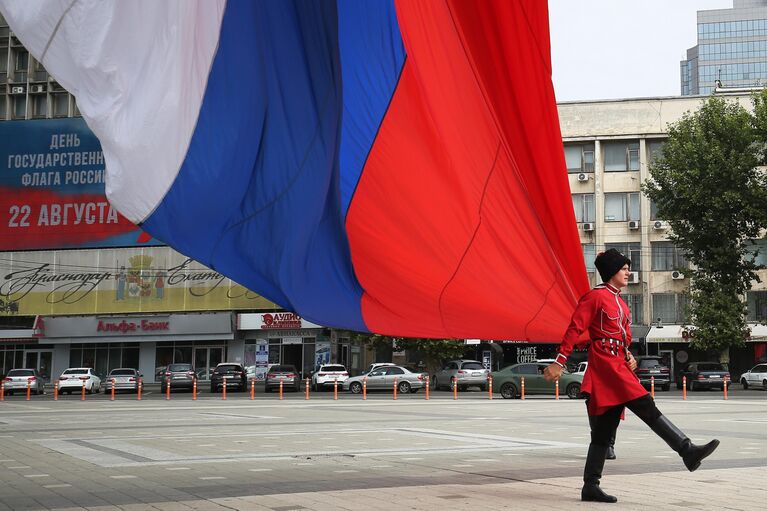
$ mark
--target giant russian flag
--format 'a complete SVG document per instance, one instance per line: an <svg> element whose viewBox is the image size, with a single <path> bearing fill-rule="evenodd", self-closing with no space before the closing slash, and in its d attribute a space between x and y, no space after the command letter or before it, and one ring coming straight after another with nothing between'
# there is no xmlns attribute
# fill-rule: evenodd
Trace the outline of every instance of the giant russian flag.
<svg viewBox="0 0 767 511"><path fill-rule="evenodd" d="M547 5L542 0L278 0L128 0L0 0L0 9L26 47L76 98L81 113L101 141L107 164L107 197L122 214L171 246L317 324L415 337L559 340L579 295L588 287L569 191L551 77Z"/></svg>

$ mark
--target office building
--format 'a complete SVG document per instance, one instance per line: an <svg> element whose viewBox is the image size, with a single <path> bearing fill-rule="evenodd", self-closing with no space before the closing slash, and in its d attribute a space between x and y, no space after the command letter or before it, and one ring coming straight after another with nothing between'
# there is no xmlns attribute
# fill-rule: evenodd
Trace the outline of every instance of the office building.
<svg viewBox="0 0 767 511"><path fill-rule="evenodd" d="M767 0L733 0L733 8L701 11L697 12L697 45L687 50L687 58L680 63L681 92L682 96L695 95L708 95L717 87L717 81L726 87L755 87L767 85Z"/></svg>

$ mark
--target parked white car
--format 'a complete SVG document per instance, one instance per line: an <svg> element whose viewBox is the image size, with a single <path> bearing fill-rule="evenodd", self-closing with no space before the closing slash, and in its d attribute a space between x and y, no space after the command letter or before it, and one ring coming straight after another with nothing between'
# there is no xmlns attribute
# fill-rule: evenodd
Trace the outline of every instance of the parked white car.
<svg viewBox="0 0 767 511"><path fill-rule="evenodd" d="M338 388L340 391L343 387L343 383L349 378L349 374L345 366L338 364L327 364L325 365L321 365L318 370L313 373L311 380L313 390L317 391L321 388L332 388L335 381L338 381Z"/></svg>
<svg viewBox="0 0 767 511"><path fill-rule="evenodd" d="M767 364L759 364L741 375L740 382L744 390L750 388L750 387L767 389Z"/></svg>
<svg viewBox="0 0 767 511"><path fill-rule="evenodd" d="M73 392L81 392L84 383L87 394L96 393L100 392L101 379L97 376L92 368L67 368L61 375L58 382L59 388L59 392L70 394Z"/></svg>

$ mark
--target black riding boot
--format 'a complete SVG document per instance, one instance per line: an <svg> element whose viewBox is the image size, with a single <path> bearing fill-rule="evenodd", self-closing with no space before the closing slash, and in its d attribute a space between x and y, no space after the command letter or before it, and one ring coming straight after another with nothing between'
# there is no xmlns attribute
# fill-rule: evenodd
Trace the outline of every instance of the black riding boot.
<svg viewBox="0 0 767 511"><path fill-rule="evenodd" d="M606 457L607 460L612 460L616 459L616 456L614 448L616 436L617 429L612 432L610 439L610 443L607 450Z"/></svg>
<svg viewBox="0 0 767 511"><path fill-rule="evenodd" d="M682 457L685 465L690 472L695 471L700 465L702 460L711 454L719 445L719 440L715 439L704 445L700 446L693 444L688 437L664 416L662 415L650 425L651 429L659 436L675 451Z"/></svg>
<svg viewBox="0 0 767 511"><path fill-rule="evenodd" d="M581 496L581 501L590 501L612 503L617 502L617 498L603 492L599 485L605 461L605 458L608 447L591 443L589 447L588 453L584 470L584 485L582 489Z"/></svg>
<svg viewBox="0 0 767 511"><path fill-rule="evenodd" d="M606 454L606 459L611 460L616 459L614 448L616 436L617 429L612 432L610 438L610 442ZM594 431L596 423L596 416L588 416L590 425L591 431Z"/></svg>

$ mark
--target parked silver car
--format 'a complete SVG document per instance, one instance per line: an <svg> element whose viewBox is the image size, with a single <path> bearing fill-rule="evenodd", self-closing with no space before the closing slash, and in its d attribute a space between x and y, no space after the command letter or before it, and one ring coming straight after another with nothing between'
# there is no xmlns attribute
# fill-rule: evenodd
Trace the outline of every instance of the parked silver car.
<svg viewBox="0 0 767 511"><path fill-rule="evenodd" d="M393 390L395 378L397 379L397 388L399 393L415 393L420 389L425 387L427 374L414 372L400 366L384 366L375 369L366 374L350 378L345 381L342 389L350 391L355 394L361 393L363 389L363 379L367 379L366 390L375 390L380 389Z"/></svg>
<svg viewBox="0 0 767 511"><path fill-rule="evenodd" d="M114 388L116 392L122 390L138 393L138 389L139 381L142 376L136 369L128 368L118 368L110 371L104 381L104 392L111 392L112 388L112 383L114 380Z"/></svg>
<svg viewBox="0 0 767 511"><path fill-rule="evenodd" d="M44 394L44 383L36 369L10 369L3 381L6 395L11 395L15 392L25 393L28 383L32 394Z"/></svg>
<svg viewBox="0 0 767 511"><path fill-rule="evenodd" d="M460 359L456 360L448 361L434 376L431 383L434 389L438 390L441 388L451 389L453 378L455 378L460 391L466 390L470 386L479 386L482 391L486 390L489 372L480 361Z"/></svg>
<svg viewBox="0 0 767 511"><path fill-rule="evenodd" d="M300 390L301 376L294 365L274 365L269 368L265 380L265 391L270 392L274 389L278 389L282 380L282 382L284 391L292 390L297 392Z"/></svg>

